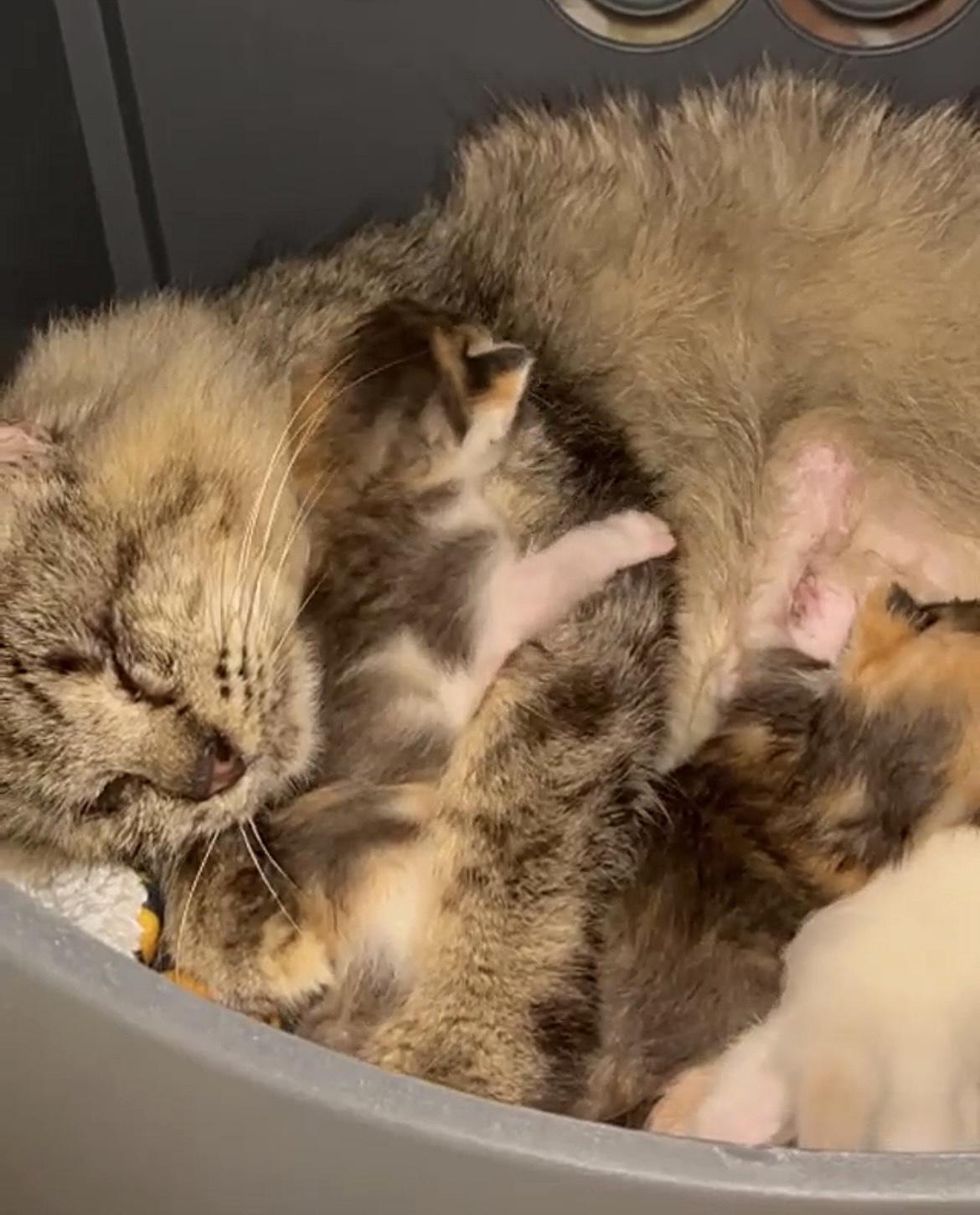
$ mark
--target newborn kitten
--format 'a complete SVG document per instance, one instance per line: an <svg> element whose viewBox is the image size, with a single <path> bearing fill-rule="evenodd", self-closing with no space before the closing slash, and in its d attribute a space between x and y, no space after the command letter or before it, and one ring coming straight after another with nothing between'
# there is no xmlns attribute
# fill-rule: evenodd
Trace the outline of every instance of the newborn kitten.
<svg viewBox="0 0 980 1215"><path fill-rule="evenodd" d="M675 543L665 523L648 513L628 510L573 528L542 549L523 554L484 490L518 424L531 359L521 346L494 344L486 333L416 304L397 301L372 310L353 331L341 355L347 388L339 395L328 370L308 365L295 377L295 415L300 430L317 436L303 446L293 473L317 506L342 517L315 558L323 572L308 610L319 631L324 703L316 788L267 815L261 824L278 863L298 888L280 891L311 929L297 940L292 914L261 926L261 957L284 977L277 989L281 1013L300 986L337 986L353 962L396 975L409 965L413 939L437 884L430 874L435 859L425 827L430 811L430 787L444 769L458 736L506 659L518 646L548 630L619 570L671 552ZM207 933L194 929L180 940L180 968L187 976L199 968L241 996L244 975L217 971ZM199 846L182 861L183 878L169 877L168 923L179 926L205 849Z"/></svg>
<svg viewBox="0 0 980 1215"><path fill-rule="evenodd" d="M701 839L698 867L689 879L699 890L724 890L727 915L721 920L709 906L702 913L713 926L712 962L728 978L721 1008L711 1015L734 1033L771 1007L780 955L807 914L864 886L874 871L904 858L916 843L945 828L972 821L980 804L980 761L976 741L980 717L980 603L917 604L903 589L878 589L861 605L836 670L787 649L758 655L744 685L727 709L718 732L673 776L673 792L666 806L674 824L683 823ZM686 1129L691 1105L697 1108L707 1083L707 1072L697 1068L683 1076L652 1113L652 1129ZM818 595L813 602L820 610L827 605Z"/></svg>
<svg viewBox="0 0 980 1215"><path fill-rule="evenodd" d="M795 1142L801 1147L837 1150L976 1151L980 1144L980 830L962 826L931 837L904 860L879 872L862 890L813 915L786 951L784 993L776 1010L736 1041L716 1063L687 1074L669 1093L653 1122L657 1129L749 1145Z"/></svg>
<svg viewBox="0 0 980 1215"><path fill-rule="evenodd" d="M325 569L310 611L319 626L327 701L319 774L322 780L375 783L427 780L442 769L457 733L473 713L504 660L524 641L542 634L618 570L670 551L674 543L665 524L651 515L629 510L570 530L545 549L521 556L510 529L483 489L502 458L521 414L531 359L524 347L493 343L486 333L415 303L395 302L376 308L360 322L340 356L353 387L335 404L329 375L307 367L295 386L298 418L333 433L309 442L295 471L301 486L316 486L318 508L346 511L317 560ZM346 448L342 412L357 416L356 451ZM343 460L347 484L341 489L335 465ZM367 442L362 427L370 419Z"/></svg>

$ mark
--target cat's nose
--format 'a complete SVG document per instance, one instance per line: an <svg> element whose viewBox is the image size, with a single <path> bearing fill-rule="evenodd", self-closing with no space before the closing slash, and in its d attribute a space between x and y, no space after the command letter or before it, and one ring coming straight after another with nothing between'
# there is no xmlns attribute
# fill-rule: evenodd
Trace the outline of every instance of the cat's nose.
<svg viewBox="0 0 980 1215"><path fill-rule="evenodd" d="M245 773L245 763L241 755L226 736L215 732L205 745L195 773L194 786L194 798L203 801L234 787Z"/></svg>

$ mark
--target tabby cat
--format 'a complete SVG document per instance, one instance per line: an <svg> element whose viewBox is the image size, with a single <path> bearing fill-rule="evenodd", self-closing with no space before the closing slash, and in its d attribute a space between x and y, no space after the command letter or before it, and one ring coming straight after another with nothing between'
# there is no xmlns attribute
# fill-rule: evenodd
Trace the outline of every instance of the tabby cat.
<svg viewBox="0 0 980 1215"><path fill-rule="evenodd" d="M664 773L710 733L719 694L737 681L746 636L827 564L849 579L871 553L917 597L977 596L980 448L980 135L952 106L913 116L838 85L766 73L730 86L691 91L659 111L640 98L607 100L563 114L512 112L462 145L451 190L404 224L368 229L324 256L277 263L215 301L166 296L58 327L37 339L3 397L0 556L0 836L46 857L87 856L169 867L191 968L232 1005L266 1001L301 1007L330 978L315 923L277 875L291 924L248 862L236 826L269 806L287 823L290 796L317 784L317 747L332 734L331 629L356 556L343 548L352 498L306 489L293 464L296 446L331 474L351 437L373 443L373 420L341 408L379 365L354 370L344 352L363 316L394 298L412 298L468 319L536 352L529 396L536 410L486 488L521 549L546 544L574 526L623 510L655 511L681 539L677 560L627 569L543 638L515 653L465 729L436 785L426 835L434 855L422 928L405 943L403 999L377 1011L357 1051L381 1064L505 1100L608 1117L655 1097L665 1073L720 1047L734 1027L715 997L727 980L709 944L674 969L689 916L732 911L725 893L689 883L700 835L673 851L669 873L648 864L667 806ZM818 439L847 454L847 487L780 560L780 512L804 447ZM318 358L344 422L290 426L292 367ZM380 537L364 528L362 562L373 564Z"/></svg>

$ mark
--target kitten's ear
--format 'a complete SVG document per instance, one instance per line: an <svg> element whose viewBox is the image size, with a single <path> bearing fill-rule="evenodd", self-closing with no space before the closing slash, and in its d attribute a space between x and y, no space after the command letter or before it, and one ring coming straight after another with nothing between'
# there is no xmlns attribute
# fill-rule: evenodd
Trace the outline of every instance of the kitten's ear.
<svg viewBox="0 0 980 1215"><path fill-rule="evenodd" d="M43 428L33 423L25 421L12 422L0 420L0 480L11 473L26 471L45 465L52 452L53 446L50 434Z"/></svg>
<svg viewBox="0 0 980 1215"><path fill-rule="evenodd" d="M365 315L330 367L309 361L293 369L293 433L312 437L320 460L343 466L355 477L440 470L448 476L479 475L494 464L513 425L526 388L532 359L521 345L494 343L485 332L421 305L401 301L386 304Z"/></svg>
<svg viewBox="0 0 980 1215"><path fill-rule="evenodd" d="M431 330L430 341L436 381L428 421L430 432L426 437L446 450L457 448L461 462L460 472L479 474L487 470L501 456L502 442L511 432L525 393L532 364L531 356L523 346L511 343L495 343L488 337L461 326L453 330L436 326Z"/></svg>
<svg viewBox="0 0 980 1215"><path fill-rule="evenodd" d="M877 678L902 648L932 625L937 618L934 612L918 603L905 589L897 584L876 587L858 608L851 634L841 659L840 670L845 679L865 680Z"/></svg>
<svg viewBox="0 0 980 1215"><path fill-rule="evenodd" d="M919 603L905 588L894 582L888 589L885 598L885 608L893 616L904 622L914 632L921 633L938 621L938 614L934 609Z"/></svg>

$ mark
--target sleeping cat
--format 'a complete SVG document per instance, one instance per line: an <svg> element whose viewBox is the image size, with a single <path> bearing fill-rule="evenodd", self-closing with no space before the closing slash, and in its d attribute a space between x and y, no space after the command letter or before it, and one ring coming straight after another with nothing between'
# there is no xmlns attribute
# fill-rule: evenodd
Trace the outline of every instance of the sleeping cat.
<svg viewBox="0 0 980 1215"><path fill-rule="evenodd" d="M248 862L234 824L314 784L319 738L333 736L328 695L312 720L319 670L312 646L329 648L345 583L331 577L331 547L356 515L357 497L329 496L294 476L296 446L329 471L350 440L375 441L371 417L344 416L344 428L290 426L290 371L298 361L321 356L332 403L381 374L380 363L351 372L346 345L363 317L392 298L414 297L535 350L531 418L486 486L522 550L624 509L659 513L684 541L677 561L644 563L621 574L534 645L517 650L483 699L435 785L429 832L441 865L428 890L432 915L404 996L357 1048L366 1059L500 1099L606 1116L651 1099L660 1082L645 1049L656 1038L680 1067L725 1044L733 1027L711 1005L726 981L709 948L685 953L687 918L725 912L724 892L695 890L684 879L698 852L695 832L675 850L670 873L646 864L667 797L663 773L711 733L718 696L737 673L742 639L791 597L814 562L830 561L850 579L873 552L918 596L977 595L980 454L980 140L969 120L946 108L915 117L835 85L767 73L728 87L691 92L661 111L634 97L556 115L527 109L504 117L463 146L450 192L404 224L363 231L329 255L273 265L221 299L154 299L41 335L4 395L0 415L42 427L38 459L4 466L0 574L4 607L0 676L0 836L47 855L109 856L140 865L218 835L187 912L184 937L211 943L203 974L229 1003L248 1002L221 981L234 970L252 999L306 998L323 974L303 967L300 940ZM819 441L845 453L852 473L841 518L833 510L796 536L761 609L749 596L780 547L785 490L810 483L799 453ZM362 560L370 566L383 536L370 532Z"/></svg>

